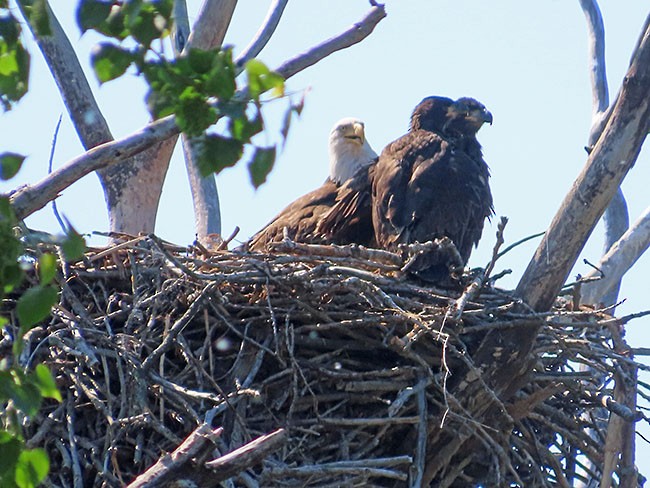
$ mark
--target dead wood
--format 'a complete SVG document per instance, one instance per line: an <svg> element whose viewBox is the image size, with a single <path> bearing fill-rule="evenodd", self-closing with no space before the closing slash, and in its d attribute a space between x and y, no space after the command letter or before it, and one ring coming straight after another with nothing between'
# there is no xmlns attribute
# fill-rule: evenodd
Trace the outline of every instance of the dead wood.
<svg viewBox="0 0 650 488"><path fill-rule="evenodd" d="M636 407L636 394L648 395L636 381L637 367L622 336L623 323L630 318L614 319L605 310L573 309L571 299L558 299L552 311L539 313L523 308L513 293L496 287L483 269L463 276L459 289L436 289L404 276L396 255L342 247L320 255L321 247L285 246L282 254L253 254L178 247L148 235L87 254L83 261L67 268L61 299L51 320L30 331L26 359L45 362L54 372L65 403L50 403L25 426L28 445L45 447L53 464L47 486L155 486L156 479L192 480L201 487L226 478L235 486L570 486L588 474L580 466L591 466L589 476L637 479L633 456L634 422L644 417ZM524 371L500 371L509 396L494 388L490 370L479 366L517 352L499 341L488 351L491 338L533 327L539 328L526 362L528 383L511 385L505 379L520 376ZM603 381L579 371L579 364L587 364ZM608 442L607 420L617 441ZM222 429L220 437L197 435ZM11 314L13 301L3 304L4 312ZM0 348L12 347L10 340L3 340ZM604 411L611 419L598 418Z"/></svg>

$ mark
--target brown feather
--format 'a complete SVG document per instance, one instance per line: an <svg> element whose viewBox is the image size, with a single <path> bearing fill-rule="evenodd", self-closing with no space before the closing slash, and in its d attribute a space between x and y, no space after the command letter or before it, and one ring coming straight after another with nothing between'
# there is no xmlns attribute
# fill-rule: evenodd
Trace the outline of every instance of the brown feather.
<svg viewBox="0 0 650 488"><path fill-rule="evenodd" d="M481 236L485 219L493 215L492 198L489 186L489 168L482 158L481 149L474 135L483 122L468 124L469 116L463 120L468 104L475 111L470 115L491 120L491 115L477 102L471 99L463 99L463 112L456 112L456 102L440 97L430 97L415 108L409 132L386 146L379 157L372 184L372 216L377 244L382 248L395 249L398 245L449 237L455 244L465 264ZM420 269L433 264L423 260Z"/></svg>

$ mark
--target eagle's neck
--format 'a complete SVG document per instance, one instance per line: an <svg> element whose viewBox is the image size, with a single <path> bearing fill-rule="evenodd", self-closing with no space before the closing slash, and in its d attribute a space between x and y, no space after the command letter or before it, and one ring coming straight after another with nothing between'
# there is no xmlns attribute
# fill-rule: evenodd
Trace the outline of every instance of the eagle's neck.
<svg viewBox="0 0 650 488"><path fill-rule="evenodd" d="M331 140L329 150L330 171L329 178L339 186L348 180L360 169L373 163L378 156L365 140L362 144L345 139Z"/></svg>

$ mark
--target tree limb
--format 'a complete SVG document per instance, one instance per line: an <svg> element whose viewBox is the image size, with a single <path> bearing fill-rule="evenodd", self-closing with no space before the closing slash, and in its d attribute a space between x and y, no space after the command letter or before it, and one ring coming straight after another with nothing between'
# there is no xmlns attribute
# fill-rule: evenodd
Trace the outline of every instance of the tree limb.
<svg viewBox="0 0 650 488"><path fill-rule="evenodd" d="M120 140L108 142L93 148L65 164L38 182L18 189L10 195L10 200L18 218L22 219L42 208L49 202L58 197L59 193L83 177L94 171L120 163L137 154L141 153L155 144L168 139L179 132L173 116L169 116L151 123L140 130Z"/></svg>
<svg viewBox="0 0 650 488"><path fill-rule="evenodd" d="M198 147L194 140L182 134L182 141L186 167L192 198L195 220L195 230L199 241L203 240L207 234L221 234L221 221L219 197L214 174L202 178L196 163ZM176 56L190 48L210 49L218 47L222 44L236 6L237 0L207 0L203 5L193 29L185 46L176 46ZM179 14L186 14L181 20L183 25L189 27L186 15L188 11L181 12L179 7Z"/></svg>
<svg viewBox="0 0 650 488"><path fill-rule="evenodd" d="M22 2L17 2L23 16L34 36L35 40L41 51L55 81L71 119L82 143L86 149L93 147L113 139L108 125L99 107L73 47L54 13L46 1L46 6L52 35L46 36L39 36L29 22L29 18L25 14Z"/></svg>
<svg viewBox="0 0 650 488"><path fill-rule="evenodd" d="M173 48L176 55L183 51L188 41L191 32L190 29L186 0L175 0L173 13L174 25L172 32Z"/></svg>
<svg viewBox="0 0 650 488"><path fill-rule="evenodd" d="M203 457L210 454L214 449L213 439L219 437L223 430L222 428L214 429L207 424L202 424L196 429L171 453L165 454L153 465L129 484L127 488L151 488L159 486L165 486L177 480L178 472L187 465L192 463L193 459L200 456Z"/></svg>
<svg viewBox="0 0 650 488"><path fill-rule="evenodd" d="M622 277L634 264L639 258L650 246L650 206L644 212L600 260L597 266L603 276L600 280L586 282L582 286L582 303L596 305L602 302L602 298L614 287L619 283ZM600 274L597 270L588 274L586 278L596 277Z"/></svg>
<svg viewBox="0 0 650 488"><path fill-rule="evenodd" d="M145 153L134 155L133 159L121 165L97 169L106 201L111 231L136 234L142 231L153 231L162 187L173 148L173 141L159 141L147 148ZM99 108L73 48L58 20L46 1L46 6L52 35L40 36L32 29L37 43L56 82L69 115L85 149L90 149L113 139L110 129Z"/></svg>
<svg viewBox="0 0 650 488"><path fill-rule="evenodd" d="M198 242L205 243L205 238L210 234L221 234L221 225L220 204L215 175L211 174L205 177L201 175L197 165L199 148L194 139L184 134L181 136L185 160L187 174L191 190L195 221L195 230Z"/></svg>
<svg viewBox="0 0 650 488"><path fill-rule="evenodd" d="M221 47L231 20L238 0L205 0L202 6L187 43L185 50L192 48L197 48L205 50Z"/></svg>
<svg viewBox="0 0 650 488"><path fill-rule="evenodd" d="M383 5L376 5L371 8L364 18L340 34L327 40L305 52L298 55L293 58L282 63L282 65L274 70L279 73L286 79L311 66L337 51L347 48L360 42L370 35L376 26L386 15L385 9Z"/></svg>
<svg viewBox="0 0 650 488"><path fill-rule="evenodd" d="M214 487L219 482L229 478L242 471L259 463L272 452L280 448L280 446L286 442L287 436L287 432L282 428L270 433L259 437L239 448L214 460L205 463L205 467L213 471L210 477ZM207 486L203 484L200 486Z"/></svg>
<svg viewBox="0 0 650 488"><path fill-rule="evenodd" d="M278 25L288 1L289 0L272 0L269 10L261 26L246 48L240 54L235 60L235 64L241 69L247 61L256 57L266 45L274 33Z"/></svg>
<svg viewBox="0 0 650 488"><path fill-rule="evenodd" d="M587 164L567 195L518 285L516 292L536 311L545 311L549 309L595 225L618 189L623 179L636 160L650 126L650 27L647 27L642 41L625 78L611 116L602 134L588 158Z"/></svg>
<svg viewBox="0 0 650 488"><path fill-rule="evenodd" d="M603 19L598 4L596 0L579 0L587 21L588 39L589 43L590 75L592 90L592 124L596 125L596 119L601 116L609 108L609 98L605 59L605 37ZM594 145L600 133L592 141L590 137L589 145Z"/></svg>
<svg viewBox="0 0 650 488"><path fill-rule="evenodd" d="M592 90L592 124L588 140L588 148L593 147L602 133L609 115L609 98L605 56L605 34L603 21L597 0L579 0L586 18L589 44L590 75ZM626 201L621 189L619 188L604 214L605 231L604 254L622 236L629 226L629 216ZM616 286L611 287L607 297L600 297L600 301L612 305L617 302L620 283Z"/></svg>
<svg viewBox="0 0 650 488"><path fill-rule="evenodd" d="M82 177L95 170L113 166L146 149L179 133L174 116L171 115L150 123L138 131L118 141L104 144L87 153L72 160L36 184L21 188L13 193L11 200L19 217L24 218L38 210L57 197L59 193ZM336 50L344 49L359 42L369 35L380 20L386 16L384 7L372 7L367 15L352 27L339 35L283 64L275 70L287 79L319 61ZM246 86L237 91L239 97L248 91ZM324 45L325 49L318 48ZM79 169L74 167L80 165Z"/></svg>

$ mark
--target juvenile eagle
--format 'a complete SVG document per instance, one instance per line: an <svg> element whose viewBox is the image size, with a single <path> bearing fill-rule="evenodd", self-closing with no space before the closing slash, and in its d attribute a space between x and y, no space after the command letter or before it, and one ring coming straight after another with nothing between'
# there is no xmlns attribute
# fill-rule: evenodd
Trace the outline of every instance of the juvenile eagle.
<svg viewBox="0 0 650 488"><path fill-rule="evenodd" d="M341 187L359 172L367 176L368 169L378 158L366 139L363 121L355 118L346 118L336 122L329 135L329 177L322 186L299 198L287 206L268 224L250 239L248 249L255 251L263 251L270 242L278 242L283 239L285 228L289 237L298 242L329 244L327 243L344 244L358 241L364 234L366 239L372 238L372 226L370 212L365 220L352 217L348 220L347 225L337 225L335 229L321 229L318 224L336 203Z"/></svg>
<svg viewBox="0 0 650 488"><path fill-rule="evenodd" d="M470 98L461 98L455 101L442 97L427 97L413 110L409 132L386 146L382 152L374 169L372 185L372 216L377 244L384 249L394 249L400 244L429 241L436 238L449 237L457 248L465 265L473 248L480 240L485 220L493 214L492 198L489 186L489 169L483 158L480 145L475 137L482 124L492 122L492 116L480 102ZM440 264L423 259L417 269L422 277L427 277L427 268L431 268L430 278L440 276Z"/></svg>

